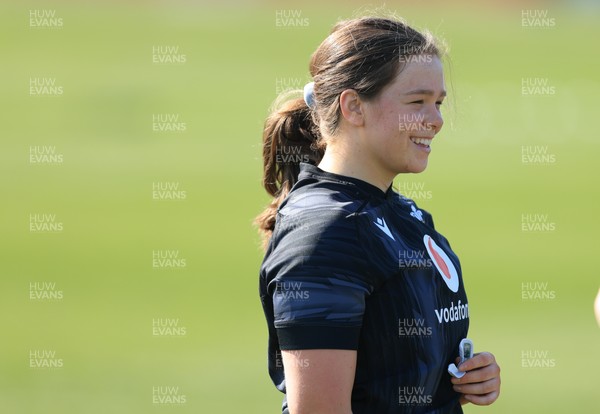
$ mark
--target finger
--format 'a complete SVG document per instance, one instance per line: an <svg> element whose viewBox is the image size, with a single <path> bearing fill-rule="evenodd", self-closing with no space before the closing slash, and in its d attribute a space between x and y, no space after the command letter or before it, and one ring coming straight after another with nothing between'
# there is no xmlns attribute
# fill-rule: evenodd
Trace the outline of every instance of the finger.
<svg viewBox="0 0 600 414"><path fill-rule="evenodd" d="M458 384L477 383L489 380L495 378L499 378L500 374L500 368L496 363L484 367L469 371L461 378L451 378L451 382L454 384Z"/></svg>
<svg viewBox="0 0 600 414"><path fill-rule="evenodd" d="M453 385L454 390L459 393L467 395L485 395L495 391L498 391L500 387L500 382L499 378L494 378L489 380L481 382L469 384L457 384Z"/></svg>
<svg viewBox="0 0 600 414"><path fill-rule="evenodd" d="M499 395L499 390L497 390L485 395L465 395L464 398L468 401L476 405L489 405L496 401Z"/></svg>
<svg viewBox="0 0 600 414"><path fill-rule="evenodd" d="M483 352L474 355L473 358L469 359L464 362L459 366L459 370L464 371L470 371L482 367L495 363L495 359L494 355L488 352Z"/></svg>

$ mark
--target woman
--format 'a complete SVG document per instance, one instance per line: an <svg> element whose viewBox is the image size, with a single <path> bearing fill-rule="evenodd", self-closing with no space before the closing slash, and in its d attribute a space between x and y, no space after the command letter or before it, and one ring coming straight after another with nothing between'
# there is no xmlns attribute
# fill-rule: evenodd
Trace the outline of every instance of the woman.
<svg viewBox="0 0 600 414"><path fill-rule="evenodd" d="M310 70L314 83L306 86L304 98L288 101L268 117L264 131L264 187L275 199L256 220L266 239L266 254L260 270L260 295L269 328L269 373L277 388L286 394L282 411L293 414L314 413L340 414L425 412L438 413L462 413L461 404L488 405L497 399L500 386L499 368L490 352L479 353L458 368L467 374L460 379L449 376L448 365L457 361L459 342L468 335L469 312L459 262L446 239L435 230L431 215L391 189L394 177L401 173L420 173L426 168L431 143L443 124L440 108L446 94L441 61L442 52L428 33L421 34L402 22L391 19L366 17L338 23L312 56Z"/></svg>

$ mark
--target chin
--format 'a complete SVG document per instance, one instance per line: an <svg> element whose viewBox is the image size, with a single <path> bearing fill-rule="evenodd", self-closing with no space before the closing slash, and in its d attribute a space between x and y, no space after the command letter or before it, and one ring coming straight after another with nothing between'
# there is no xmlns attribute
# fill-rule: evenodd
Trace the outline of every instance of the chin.
<svg viewBox="0 0 600 414"><path fill-rule="evenodd" d="M427 161L423 162L422 162L411 165L409 165L408 172L411 173L415 173L415 174L423 172L426 169L427 165Z"/></svg>

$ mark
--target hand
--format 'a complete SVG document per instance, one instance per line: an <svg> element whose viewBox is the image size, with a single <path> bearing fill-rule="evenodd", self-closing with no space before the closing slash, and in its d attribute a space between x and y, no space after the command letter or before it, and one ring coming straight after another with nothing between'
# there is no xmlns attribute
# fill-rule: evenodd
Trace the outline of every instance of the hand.
<svg viewBox="0 0 600 414"><path fill-rule="evenodd" d="M496 362L494 355L488 352L474 354L474 357L466 361L458 367L460 371L468 372L461 378L451 378L454 390L462 394L460 401L462 405L470 402L477 405L490 405L498 398L500 391L500 368ZM458 357L456 362L457 366L460 360Z"/></svg>

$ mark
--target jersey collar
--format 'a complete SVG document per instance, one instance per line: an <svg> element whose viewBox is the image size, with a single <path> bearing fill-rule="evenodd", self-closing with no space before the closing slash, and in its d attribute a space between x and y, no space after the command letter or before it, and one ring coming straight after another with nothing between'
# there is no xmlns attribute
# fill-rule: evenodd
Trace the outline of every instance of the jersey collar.
<svg viewBox="0 0 600 414"><path fill-rule="evenodd" d="M382 199L391 198L394 194L391 184L385 192L376 186L360 179L352 177L337 174L325 171L314 165L301 161L300 166L299 180L306 178L314 178L322 180L332 181L344 185L354 186L362 192L374 197Z"/></svg>

